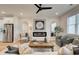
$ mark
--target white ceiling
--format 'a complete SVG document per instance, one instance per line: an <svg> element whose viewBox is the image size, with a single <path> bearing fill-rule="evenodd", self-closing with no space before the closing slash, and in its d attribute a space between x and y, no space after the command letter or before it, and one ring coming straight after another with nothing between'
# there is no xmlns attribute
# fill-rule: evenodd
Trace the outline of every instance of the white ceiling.
<svg viewBox="0 0 79 59"><path fill-rule="evenodd" d="M31 4L10 4L12 5L9 4L5 5L7 4L3 4L1 5L0 6L0 16L2 16L1 12L3 11L6 12L7 16L9 14L17 16L25 17L29 18L38 17L43 16L41 17L46 17L50 18L62 15L63 14L75 7L78 5L72 5L72 6L68 4L43 4L42 6L48 7L46 6L54 7L52 9L48 10L44 10L40 11L37 15L36 12L38 9L35 5ZM20 13L23 13L23 15L20 15ZM57 13L58 13L58 15L54 14Z"/></svg>

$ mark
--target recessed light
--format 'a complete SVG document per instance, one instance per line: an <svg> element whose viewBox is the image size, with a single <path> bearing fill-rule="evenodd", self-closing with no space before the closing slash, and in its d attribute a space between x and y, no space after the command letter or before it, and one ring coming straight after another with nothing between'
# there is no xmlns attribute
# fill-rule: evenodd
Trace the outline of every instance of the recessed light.
<svg viewBox="0 0 79 59"><path fill-rule="evenodd" d="M59 15L59 13L57 12L54 14Z"/></svg>
<svg viewBox="0 0 79 59"><path fill-rule="evenodd" d="M23 16L23 13L21 11L20 15Z"/></svg>
<svg viewBox="0 0 79 59"><path fill-rule="evenodd" d="M6 12L5 11L1 11L2 14L6 14Z"/></svg>

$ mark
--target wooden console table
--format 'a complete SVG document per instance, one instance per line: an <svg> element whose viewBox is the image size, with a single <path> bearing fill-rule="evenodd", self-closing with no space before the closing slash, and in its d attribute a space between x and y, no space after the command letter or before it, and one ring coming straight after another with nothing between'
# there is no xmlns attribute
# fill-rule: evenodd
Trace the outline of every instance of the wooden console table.
<svg viewBox="0 0 79 59"><path fill-rule="evenodd" d="M50 43L46 42L48 43L42 42L30 42L29 47L34 48L51 48L52 52L53 51L53 47L54 47L53 43L48 42Z"/></svg>

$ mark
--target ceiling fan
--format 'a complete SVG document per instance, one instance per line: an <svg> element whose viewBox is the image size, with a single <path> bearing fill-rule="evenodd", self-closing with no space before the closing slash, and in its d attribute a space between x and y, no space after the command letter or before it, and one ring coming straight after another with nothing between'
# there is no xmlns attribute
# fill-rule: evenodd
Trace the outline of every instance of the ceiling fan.
<svg viewBox="0 0 79 59"><path fill-rule="evenodd" d="M42 7L42 4L33 4L38 8L39 8L37 12L36 11L36 15L39 11L44 10L52 9L52 7Z"/></svg>

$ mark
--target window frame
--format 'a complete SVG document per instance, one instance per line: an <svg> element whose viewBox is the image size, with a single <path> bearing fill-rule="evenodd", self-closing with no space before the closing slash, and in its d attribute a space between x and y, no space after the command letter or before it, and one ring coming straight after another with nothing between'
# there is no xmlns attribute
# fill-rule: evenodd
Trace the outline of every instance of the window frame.
<svg viewBox="0 0 79 59"><path fill-rule="evenodd" d="M69 33L68 29L70 28L68 27L74 25L75 27L75 32L72 34L79 34L78 31L79 33L78 28L79 23L77 23L78 19L77 17L79 17L79 14L74 15L70 16L67 18L67 33L71 34L73 33ZM69 17L73 17L71 16L75 16L75 24L68 24Z"/></svg>

